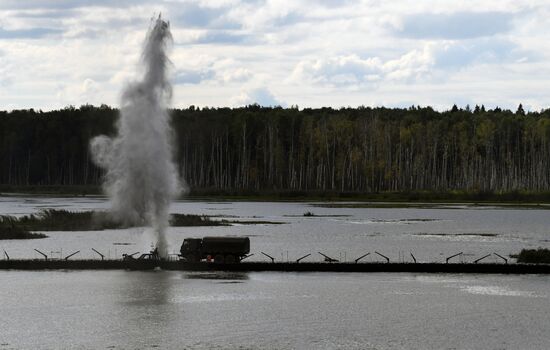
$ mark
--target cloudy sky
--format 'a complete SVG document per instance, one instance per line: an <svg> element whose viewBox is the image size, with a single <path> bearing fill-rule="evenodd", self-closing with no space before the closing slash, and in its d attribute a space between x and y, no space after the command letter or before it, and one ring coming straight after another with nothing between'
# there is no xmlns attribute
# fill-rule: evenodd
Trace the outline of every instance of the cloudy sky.
<svg viewBox="0 0 550 350"><path fill-rule="evenodd" d="M515 109L520 102L532 111L550 107L550 2L546 0L519 1L497 0L454 1L302 0L184 0L180 1L114 0L87 1L83 0L0 0L0 110L31 108L47 110L88 103L97 105L104 103L117 106L121 90L136 74L142 42L152 17L160 12L170 22L174 40L170 54L173 65L174 106L236 106L250 104L314 107L431 105L440 110L448 109L455 103L462 106L479 104Z"/></svg>

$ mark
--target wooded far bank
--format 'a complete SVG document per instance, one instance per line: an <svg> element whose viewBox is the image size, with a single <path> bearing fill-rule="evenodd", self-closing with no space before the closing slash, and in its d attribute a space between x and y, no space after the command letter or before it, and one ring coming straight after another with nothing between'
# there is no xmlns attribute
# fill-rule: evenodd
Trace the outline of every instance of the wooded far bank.
<svg viewBox="0 0 550 350"><path fill-rule="evenodd" d="M550 192L550 110L525 113L521 107L516 111L457 108L444 112L438 112L429 107L413 107L405 109L371 108L366 107L334 109L265 108L255 105L242 108L201 108L177 109L172 111L172 123L174 130L175 160L179 170L194 194L268 194L281 193L303 195L343 194L349 196L390 192L417 194L492 194L505 193L511 196L527 193L536 197L547 197ZM99 188L103 172L92 163L89 151L89 139L100 134L113 135L118 111L107 106L95 107L87 105L48 112L21 110L0 113L0 189L50 187Z"/></svg>

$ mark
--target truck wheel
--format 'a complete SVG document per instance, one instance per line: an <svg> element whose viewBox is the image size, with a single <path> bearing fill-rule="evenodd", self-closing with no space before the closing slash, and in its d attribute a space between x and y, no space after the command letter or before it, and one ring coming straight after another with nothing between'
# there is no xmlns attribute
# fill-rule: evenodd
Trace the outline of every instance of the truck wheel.
<svg viewBox="0 0 550 350"><path fill-rule="evenodd" d="M227 255L225 258L225 262L230 264L235 263L235 257L232 255Z"/></svg>
<svg viewBox="0 0 550 350"><path fill-rule="evenodd" d="M220 254L219 254L217 255L216 255L214 259L215 263L224 263L224 256Z"/></svg>

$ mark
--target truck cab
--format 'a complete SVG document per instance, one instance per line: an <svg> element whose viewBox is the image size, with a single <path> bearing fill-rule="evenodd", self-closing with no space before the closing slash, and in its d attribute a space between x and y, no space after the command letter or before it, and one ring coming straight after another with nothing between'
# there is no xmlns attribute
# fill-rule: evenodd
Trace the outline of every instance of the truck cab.
<svg viewBox="0 0 550 350"><path fill-rule="evenodd" d="M247 256L250 251L250 241L248 237L206 237L202 238L192 238L184 239L180 251L180 255L181 259L187 262L199 262L204 259L212 258L216 263L238 263Z"/></svg>
<svg viewBox="0 0 550 350"><path fill-rule="evenodd" d="M179 256L184 259L188 262L199 262L202 257L202 239L194 238L188 238L183 241L180 251L181 255Z"/></svg>

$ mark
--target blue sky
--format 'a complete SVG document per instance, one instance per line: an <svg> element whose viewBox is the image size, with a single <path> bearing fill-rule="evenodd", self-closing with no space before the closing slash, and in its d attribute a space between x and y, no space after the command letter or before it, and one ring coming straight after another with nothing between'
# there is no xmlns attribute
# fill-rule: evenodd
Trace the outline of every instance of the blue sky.
<svg viewBox="0 0 550 350"><path fill-rule="evenodd" d="M177 107L196 106L238 106L252 103L301 107L390 106L430 105L440 110L448 109L454 104L496 106L513 109L520 103L532 111L550 107L550 39L550 5L548 1L467 0L371 1L318 0L314 1L198 0L166 1L126 0L96 1L74 0L0 0L0 109L34 108L47 110L88 103L118 105L121 89L136 76L141 45L151 18L157 12L170 21L174 40L170 54L173 65L171 75L174 86L173 105Z"/></svg>

